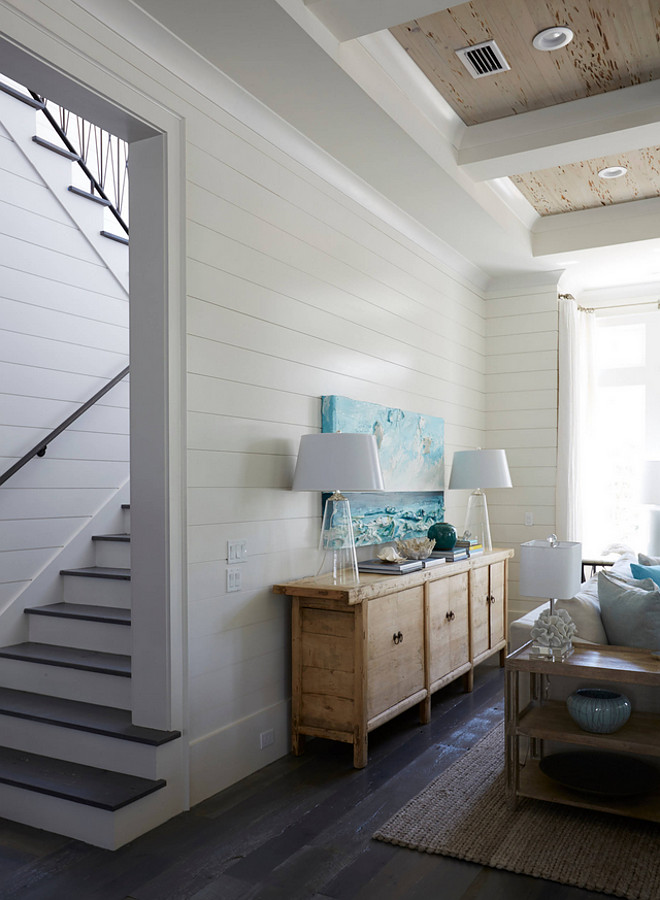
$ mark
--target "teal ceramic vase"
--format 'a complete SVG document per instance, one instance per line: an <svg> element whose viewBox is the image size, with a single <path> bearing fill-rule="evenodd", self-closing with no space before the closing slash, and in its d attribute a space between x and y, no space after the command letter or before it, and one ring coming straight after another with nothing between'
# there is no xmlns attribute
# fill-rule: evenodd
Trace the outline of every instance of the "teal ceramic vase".
<svg viewBox="0 0 660 900"><path fill-rule="evenodd" d="M448 523L436 523L430 527L427 533L428 537L435 540L435 549L449 551L453 549L457 540L457 533L455 527Z"/></svg>
<svg viewBox="0 0 660 900"><path fill-rule="evenodd" d="M588 732L605 734L615 732L627 722L631 712L631 703L625 695L613 691L593 688L583 688L576 691L568 697L566 702L568 711L570 715L579 727Z"/></svg>

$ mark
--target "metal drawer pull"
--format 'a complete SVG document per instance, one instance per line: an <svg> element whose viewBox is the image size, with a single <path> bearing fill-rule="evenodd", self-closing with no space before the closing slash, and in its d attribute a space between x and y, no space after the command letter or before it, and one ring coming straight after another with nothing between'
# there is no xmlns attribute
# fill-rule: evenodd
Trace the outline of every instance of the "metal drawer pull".
<svg viewBox="0 0 660 900"><path fill-rule="evenodd" d="M452 611L448 611L446 614L446 619L450 621L454 620L455 618L455 613Z"/></svg>
<svg viewBox="0 0 660 900"><path fill-rule="evenodd" d="M403 635L401 631L398 632L393 635L393 642L396 644L403 642Z"/></svg>

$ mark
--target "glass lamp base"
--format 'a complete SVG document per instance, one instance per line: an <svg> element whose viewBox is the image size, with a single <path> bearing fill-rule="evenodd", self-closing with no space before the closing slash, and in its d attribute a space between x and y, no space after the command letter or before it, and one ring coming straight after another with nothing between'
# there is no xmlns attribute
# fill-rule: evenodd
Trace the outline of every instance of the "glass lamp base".
<svg viewBox="0 0 660 900"><path fill-rule="evenodd" d="M319 574L329 573L334 584L345 586L359 584L359 575L349 500L336 491L326 502L319 546L321 557Z"/></svg>
<svg viewBox="0 0 660 900"><path fill-rule="evenodd" d="M544 659L555 661L561 661L570 656L573 652L573 646L571 641L557 647L552 647L538 644L535 640L530 647L529 658Z"/></svg>

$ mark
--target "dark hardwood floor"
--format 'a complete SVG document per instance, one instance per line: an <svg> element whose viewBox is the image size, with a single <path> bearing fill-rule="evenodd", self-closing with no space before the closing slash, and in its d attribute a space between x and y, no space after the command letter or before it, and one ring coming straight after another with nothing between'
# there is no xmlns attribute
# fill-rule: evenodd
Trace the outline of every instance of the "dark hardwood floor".
<svg viewBox="0 0 660 900"><path fill-rule="evenodd" d="M305 756L283 758L114 853L0 819L0 898L23 900L314 900L595 900L602 895L438 856L398 848L371 839L372 832L503 718L502 670L484 664L477 669L473 694L462 694L460 680L434 695L431 725L420 726L414 709L370 734L368 767L354 771L350 746L321 740L309 741Z"/></svg>

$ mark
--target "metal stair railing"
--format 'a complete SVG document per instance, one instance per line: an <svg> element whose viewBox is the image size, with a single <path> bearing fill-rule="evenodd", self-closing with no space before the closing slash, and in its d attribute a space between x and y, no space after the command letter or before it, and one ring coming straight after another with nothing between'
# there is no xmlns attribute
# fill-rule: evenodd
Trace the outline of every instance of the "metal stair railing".
<svg viewBox="0 0 660 900"><path fill-rule="evenodd" d="M60 434L65 430L85 412L96 403L128 374L131 367L127 366L104 386L57 427L41 440L27 453L0 476L0 486L2 485L36 456L43 457L49 444Z"/></svg>

